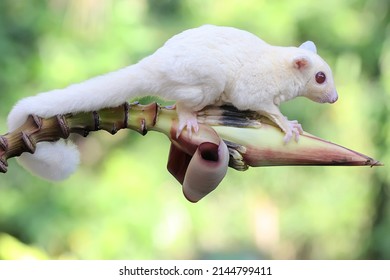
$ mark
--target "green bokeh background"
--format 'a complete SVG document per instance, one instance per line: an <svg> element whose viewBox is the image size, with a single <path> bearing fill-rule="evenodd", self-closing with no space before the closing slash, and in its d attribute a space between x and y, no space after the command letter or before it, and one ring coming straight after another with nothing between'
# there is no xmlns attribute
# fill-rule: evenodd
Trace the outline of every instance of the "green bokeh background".
<svg viewBox="0 0 390 280"><path fill-rule="evenodd" d="M279 167L253 168L245 172L230 170L218 188L197 204L188 203L182 195L181 187L166 170L169 142L164 136L153 132L143 137L134 132L121 131L115 137L103 132L94 133L79 142L82 155L82 164L75 175L63 182L50 183L29 174L11 158L8 173L0 175L0 259L238 259L390 259L390 179L388 167ZM248 30L273 45L296 46L307 40L314 40L320 54L332 66L340 99L333 105L316 104L302 97L281 105L281 111L291 119L298 119L308 132L371 156L389 165L390 71L390 5L388 0L271 1L267 0L214 1L192 0L120 0L116 1L70 0L25 1L17 0L2 0L0 4L0 131L6 133L6 117L15 102L21 98L68 85L131 64L152 53L175 33L207 23L232 26Z"/></svg>

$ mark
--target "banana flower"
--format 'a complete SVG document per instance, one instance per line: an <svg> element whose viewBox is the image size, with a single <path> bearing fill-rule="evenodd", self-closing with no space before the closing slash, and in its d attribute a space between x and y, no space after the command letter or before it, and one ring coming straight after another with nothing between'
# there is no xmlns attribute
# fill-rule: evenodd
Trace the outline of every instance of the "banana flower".
<svg viewBox="0 0 390 280"><path fill-rule="evenodd" d="M228 167L243 171L250 167L296 165L313 165L378 166L383 164L370 157L333 143L329 142L305 132L300 137L299 141L283 142L284 133L274 124L266 118L254 112L248 111L239 111L232 106L213 107L207 107L198 113L199 132L189 135L185 129L177 138L178 120L174 106L162 107L155 103L144 105L127 103L114 108L107 108L97 111L53 116L55 117L44 119L31 115L20 128L10 133L0 136L0 172L6 173L7 169L7 159L18 156L24 152L34 153L37 143L43 141L55 141L61 138L67 139L71 133L76 133L86 136L92 131L105 130L112 134L123 128L133 129L144 135L150 130L165 134L170 139L171 144L167 167L169 172L182 184L184 196L191 202L197 202L217 187L226 174Z"/></svg>

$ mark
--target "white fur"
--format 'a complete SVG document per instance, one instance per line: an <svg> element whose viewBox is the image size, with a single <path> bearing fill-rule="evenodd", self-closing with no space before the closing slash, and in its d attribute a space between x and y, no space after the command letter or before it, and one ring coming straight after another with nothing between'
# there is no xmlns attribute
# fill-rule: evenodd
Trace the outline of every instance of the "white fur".
<svg viewBox="0 0 390 280"><path fill-rule="evenodd" d="M231 103L239 109L249 109L263 113L278 124L286 134L287 141L294 134L299 133L296 123L290 123L280 112L278 107L281 102L300 96L305 96L317 102L334 102L337 98L330 67L315 53L316 49L313 42L305 42L300 48L271 46L252 34L248 32L229 27L220 27L208 25L185 31L173 37L152 55L129 67L73 85L64 89L59 89L43 93L24 99L17 103L8 116L8 125L11 132L24 122L29 114L35 114L42 117L50 117L57 114L94 110L118 105L130 99L146 95L156 95L168 100L177 101L180 122L185 126L194 125L195 130L197 125L194 113L207 105L216 104ZM75 169L72 165L78 162L78 155L73 147L61 141L50 146L43 143L37 146L35 155L21 155L20 163L40 176L50 179L64 179ZM326 84L316 85L314 76L317 71L323 71L328 77Z"/></svg>
<svg viewBox="0 0 390 280"><path fill-rule="evenodd" d="M35 154L24 153L18 158L18 162L27 169L31 171L32 173L37 174L46 179L55 181L59 180L63 180L70 176L76 169L79 163L79 152L75 144L69 141L67 143L62 139L56 142L43 142L37 143Z"/></svg>

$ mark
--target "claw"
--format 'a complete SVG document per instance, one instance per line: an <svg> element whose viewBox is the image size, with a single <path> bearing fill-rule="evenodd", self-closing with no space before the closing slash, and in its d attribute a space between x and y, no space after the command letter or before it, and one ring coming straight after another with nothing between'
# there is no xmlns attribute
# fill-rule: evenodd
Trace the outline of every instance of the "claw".
<svg viewBox="0 0 390 280"><path fill-rule="evenodd" d="M287 131L283 139L283 142L286 144L291 140L292 136L292 131L288 131L288 133Z"/></svg>

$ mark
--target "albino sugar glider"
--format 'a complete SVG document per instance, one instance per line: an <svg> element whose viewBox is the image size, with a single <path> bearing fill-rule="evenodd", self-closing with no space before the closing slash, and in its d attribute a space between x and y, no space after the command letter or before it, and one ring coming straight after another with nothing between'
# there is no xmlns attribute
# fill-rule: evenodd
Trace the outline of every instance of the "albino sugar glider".
<svg viewBox="0 0 390 280"><path fill-rule="evenodd" d="M175 100L179 119L179 133L184 129L197 132L198 128L196 113L207 105L229 103L241 110L253 110L265 115L278 125L285 134L286 144L294 134L297 141L302 127L295 121L288 121L279 110L280 103L301 95L320 103L334 103L338 98L330 67L316 52L316 48L313 42L305 42L299 47L282 47L270 45L249 32L229 27L206 25L198 28L187 30L171 38L157 51L134 65L61 89L57 89L20 100L11 111L8 117L9 131L14 130L24 123L29 114L35 114L45 118L60 114L97 110L106 107L117 106L128 100L141 96L152 95L168 100ZM34 154L25 153L18 159L21 164L34 173L50 180L61 180L69 176L77 167L79 160L77 148L69 141L60 140L56 142L40 142Z"/></svg>

